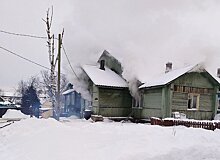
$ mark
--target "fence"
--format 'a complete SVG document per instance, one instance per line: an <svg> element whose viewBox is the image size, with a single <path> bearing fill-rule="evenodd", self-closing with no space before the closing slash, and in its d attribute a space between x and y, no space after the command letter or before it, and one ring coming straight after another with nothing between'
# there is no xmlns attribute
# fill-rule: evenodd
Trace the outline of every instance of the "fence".
<svg viewBox="0 0 220 160"><path fill-rule="evenodd" d="M188 127L199 128L201 128L211 130L220 129L220 122L209 121L205 121L189 120L173 119L161 119L152 117L150 120L151 120L151 125L169 126L176 126L180 125Z"/></svg>

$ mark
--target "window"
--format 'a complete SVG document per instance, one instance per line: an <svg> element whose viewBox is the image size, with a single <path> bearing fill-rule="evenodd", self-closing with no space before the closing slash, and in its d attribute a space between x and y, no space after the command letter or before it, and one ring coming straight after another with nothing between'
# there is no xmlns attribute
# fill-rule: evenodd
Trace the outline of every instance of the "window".
<svg viewBox="0 0 220 160"><path fill-rule="evenodd" d="M199 107L199 94L189 94L188 97L188 109L198 109Z"/></svg>

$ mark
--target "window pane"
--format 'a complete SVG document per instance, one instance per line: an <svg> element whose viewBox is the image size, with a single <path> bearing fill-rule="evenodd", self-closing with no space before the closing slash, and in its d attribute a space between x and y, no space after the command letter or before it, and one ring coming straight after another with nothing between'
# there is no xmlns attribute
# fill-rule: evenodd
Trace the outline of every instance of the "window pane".
<svg viewBox="0 0 220 160"><path fill-rule="evenodd" d="M192 100L190 99L188 99L188 109L191 109L192 104L191 106Z"/></svg>
<svg viewBox="0 0 220 160"><path fill-rule="evenodd" d="M193 96L193 104L192 108L197 108L197 96Z"/></svg>

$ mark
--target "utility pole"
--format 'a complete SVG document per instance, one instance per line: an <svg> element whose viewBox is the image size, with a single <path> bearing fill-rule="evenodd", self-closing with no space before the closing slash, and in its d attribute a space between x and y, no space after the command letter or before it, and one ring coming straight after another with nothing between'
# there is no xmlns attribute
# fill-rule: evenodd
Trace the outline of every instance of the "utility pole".
<svg viewBox="0 0 220 160"><path fill-rule="evenodd" d="M59 34L58 37L58 56L57 54L58 58L58 74L57 89L57 114L59 120L60 112L60 99L61 101L60 96L60 86L61 72L61 54L62 40L61 34Z"/></svg>

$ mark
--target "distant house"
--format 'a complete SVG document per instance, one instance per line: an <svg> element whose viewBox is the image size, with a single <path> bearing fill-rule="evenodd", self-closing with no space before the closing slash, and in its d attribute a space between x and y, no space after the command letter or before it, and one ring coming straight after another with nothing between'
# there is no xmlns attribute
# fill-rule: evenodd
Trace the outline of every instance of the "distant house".
<svg viewBox="0 0 220 160"><path fill-rule="evenodd" d="M124 117L128 116L131 112L132 110L131 105L132 107L132 98L130 94L127 82L123 79L121 75L123 70L120 62L111 55L106 51L104 51L102 55L100 57L97 64L93 65L84 65L82 68L89 79L89 83L88 88L92 96L92 106L93 114L95 114L110 117Z"/></svg>
<svg viewBox="0 0 220 160"><path fill-rule="evenodd" d="M166 67L166 73L158 77L154 80L148 82L139 87L141 96L141 102L139 108L134 108L134 117L139 118L143 118L158 117L162 118L171 117L172 112L177 112L184 113L188 119L189 118L203 120L208 120L213 119L217 111L218 106L218 102L217 95L219 88L219 82L209 73L200 65L190 66L176 70L172 70L172 64L168 63Z"/></svg>
<svg viewBox="0 0 220 160"><path fill-rule="evenodd" d="M64 97L64 107L61 114L68 116L74 115L80 118L83 118L83 114L85 109L89 104L89 102L82 97L80 93L79 93L74 89L73 85L69 83L67 87L67 90L62 93Z"/></svg>
<svg viewBox="0 0 220 160"><path fill-rule="evenodd" d="M19 109L21 108L12 103L7 100L3 99L5 98L0 97L0 118L6 113L7 109Z"/></svg>
<svg viewBox="0 0 220 160"><path fill-rule="evenodd" d="M21 107L21 100L22 96L15 92L7 92L7 91L3 93L5 94L0 97L4 98L5 101L8 101L16 105L18 108Z"/></svg>

